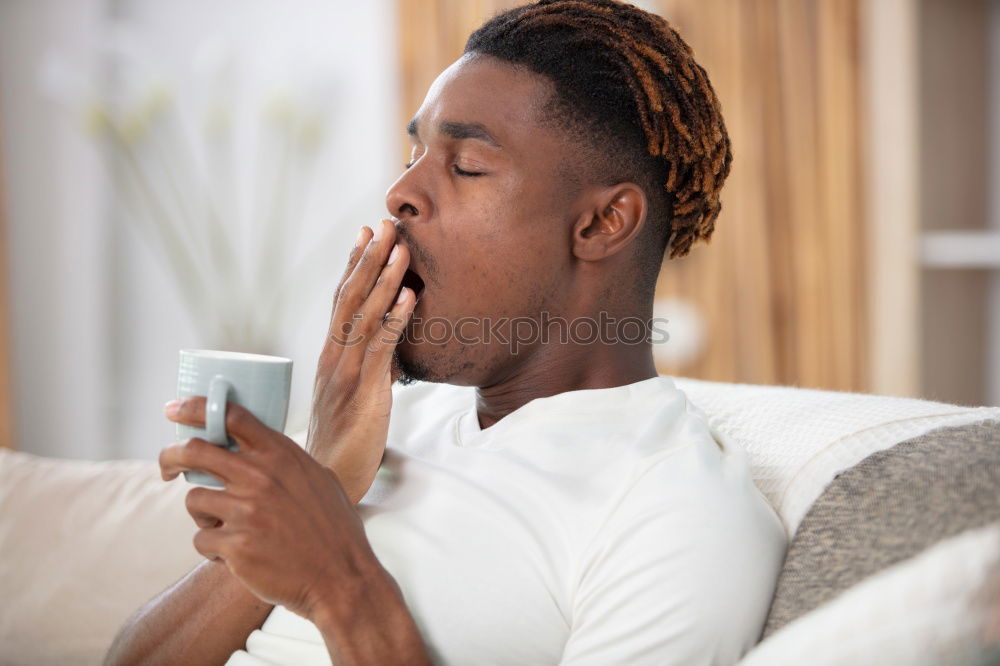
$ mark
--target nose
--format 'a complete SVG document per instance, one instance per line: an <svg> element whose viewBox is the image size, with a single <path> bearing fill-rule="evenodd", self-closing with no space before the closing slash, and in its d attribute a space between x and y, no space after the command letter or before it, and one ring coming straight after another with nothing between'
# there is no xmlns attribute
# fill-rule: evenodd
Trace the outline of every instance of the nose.
<svg viewBox="0 0 1000 666"><path fill-rule="evenodd" d="M399 220L410 219L414 221L427 220L431 218L432 210L431 200L424 185L419 180L418 166L415 165L403 173L388 189L386 195L386 205L390 214Z"/></svg>

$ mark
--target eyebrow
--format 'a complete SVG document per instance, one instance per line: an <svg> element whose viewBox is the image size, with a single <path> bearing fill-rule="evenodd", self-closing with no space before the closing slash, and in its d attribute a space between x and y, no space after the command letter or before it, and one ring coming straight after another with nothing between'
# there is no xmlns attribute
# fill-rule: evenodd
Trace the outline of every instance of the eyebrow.
<svg viewBox="0 0 1000 666"><path fill-rule="evenodd" d="M444 121L439 124L438 129L441 133L446 135L454 139L474 139L482 141L496 148L501 148L499 142L488 132L484 126L478 123L471 123L452 121ZM417 118L412 118L407 125L407 131L410 136L419 139L417 124Z"/></svg>

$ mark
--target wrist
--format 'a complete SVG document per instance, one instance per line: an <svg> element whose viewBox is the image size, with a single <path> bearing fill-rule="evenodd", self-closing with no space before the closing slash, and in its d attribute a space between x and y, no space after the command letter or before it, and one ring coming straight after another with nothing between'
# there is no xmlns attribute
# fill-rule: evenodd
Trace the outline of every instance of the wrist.
<svg viewBox="0 0 1000 666"><path fill-rule="evenodd" d="M334 663L429 664L423 643L415 623L406 606L400 590L394 579L376 562L376 566L333 589L326 590L317 599L309 618L320 630Z"/></svg>
<svg viewBox="0 0 1000 666"><path fill-rule="evenodd" d="M354 573L349 576L339 577L335 580L316 581L312 601L308 618L318 626L323 626L336 630L363 611L373 602L372 597L379 594L380 565L371 566L366 563L359 565L356 561L351 567Z"/></svg>
<svg viewBox="0 0 1000 666"><path fill-rule="evenodd" d="M336 441L323 441L321 445L316 444L314 440L309 442L306 451L320 464L333 472L338 482L353 505L357 505L370 488L377 474L383 458L385 446L374 448L359 447L353 442L364 442L367 438L365 433L357 434L347 432L340 435Z"/></svg>

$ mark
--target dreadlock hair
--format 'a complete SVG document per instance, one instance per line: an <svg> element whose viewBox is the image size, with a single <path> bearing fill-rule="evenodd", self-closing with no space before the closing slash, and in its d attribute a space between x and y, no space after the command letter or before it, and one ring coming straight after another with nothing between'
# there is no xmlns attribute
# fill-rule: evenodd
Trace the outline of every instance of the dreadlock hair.
<svg viewBox="0 0 1000 666"><path fill-rule="evenodd" d="M463 52L491 56L549 78L555 91L546 108L546 119L568 131L591 155L588 177L607 185L630 180L645 190L648 203L647 226L652 227L654 252L642 247L644 281L655 280L669 245L669 259L686 256L695 241L709 241L721 208L719 193L731 167L732 153L719 102L704 70L694 59L692 50L663 18L617 0L543 0L497 14L469 36Z"/></svg>

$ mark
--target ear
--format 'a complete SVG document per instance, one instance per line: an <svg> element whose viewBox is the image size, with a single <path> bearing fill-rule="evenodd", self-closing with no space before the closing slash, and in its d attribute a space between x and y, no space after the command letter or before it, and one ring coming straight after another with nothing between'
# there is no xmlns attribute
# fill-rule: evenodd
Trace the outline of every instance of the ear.
<svg viewBox="0 0 1000 666"><path fill-rule="evenodd" d="M582 260L597 261L613 255L631 242L645 222L647 203L643 190L635 183L622 183L596 191L593 196L593 204L586 207L587 212L573 226L572 249L574 256Z"/></svg>

